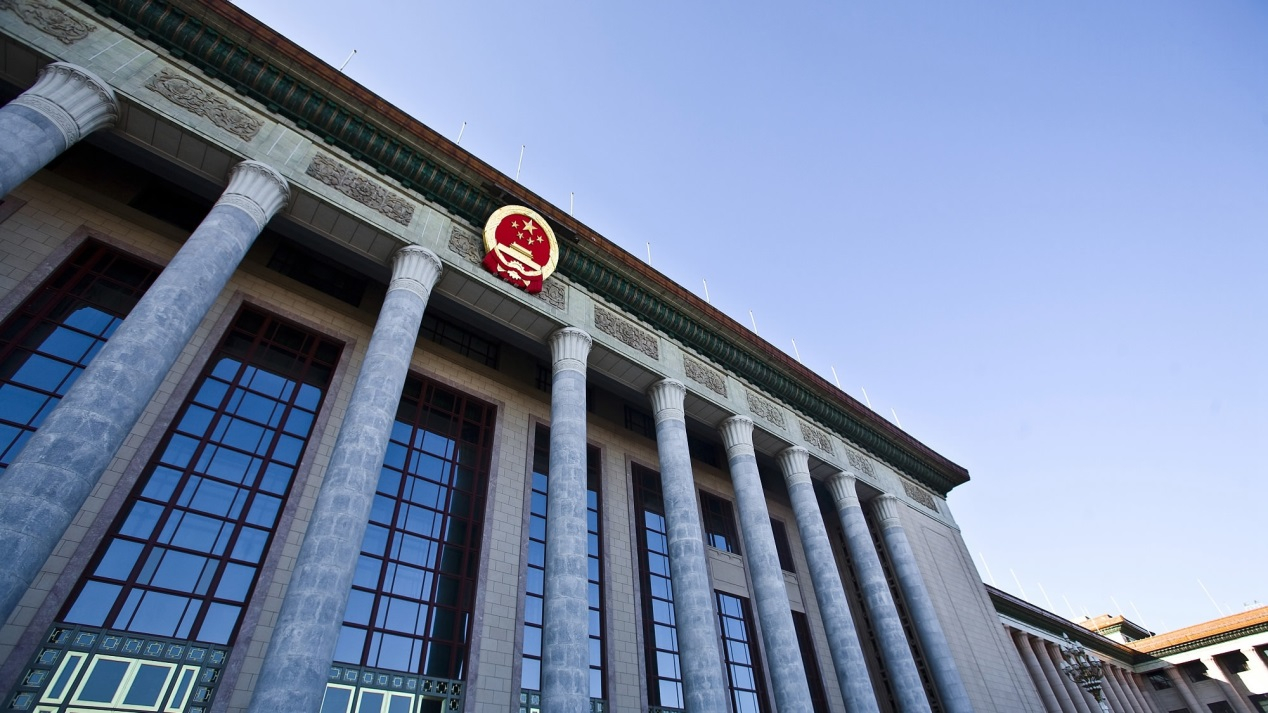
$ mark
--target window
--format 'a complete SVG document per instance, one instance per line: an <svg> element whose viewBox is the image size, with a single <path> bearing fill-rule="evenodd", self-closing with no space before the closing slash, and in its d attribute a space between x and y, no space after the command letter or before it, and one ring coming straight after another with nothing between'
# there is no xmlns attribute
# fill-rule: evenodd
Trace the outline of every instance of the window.
<svg viewBox="0 0 1268 713"><path fill-rule="evenodd" d="M250 599L258 573L341 349L340 345L246 307L239 313L168 431L65 611L62 621L176 638L223 644L233 641L243 608Z"/></svg>
<svg viewBox="0 0 1268 713"><path fill-rule="evenodd" d="M730 502L701 490L700 495L704 526L707 544L714 548L735 554L740 554L740 548Z"/></svg>
<svg viewBox="0 0 1268 713"><path fill-rule="evenodd" d="M1255 710L1260 711L1263 713L1268 713L1268 694L1254 694L1249 697L1252 704L1255 706Z"/></svg>
<svg viewBox="0 0 1268 713"><path fill-rule="evenodd" d="M828 710L827 698L814 647L808 618L805 613L793 611L792 615L801 655L807 677L813 710L820 711Z"/></svg>
<svg viewBox="0 0 1268 713"><path fill-rule="evenodd" d="M1208 707L1211 713L1236 713L1229 703L1225 701L1219 701L1217 702L1209 703Z"/></svg>
<svg viewBox="0 0 1268 713"><path fill-rule="evenodd" d="M796 572L785 524L781 521L771 518L770 520L775 544L780 564L781 569L787 572Z"/></svg>
<svg viewBox="0 0 1268 713"><path fill-rule="evenodd" d="M654 418L651 415L625 404L624 411L624 424L625 428L635 433L652 439L656 439L656 430Z"/></svg>
<svg viewBox="0 0 1268 713"><path fill-rule="evenodd" d="M687 439L688 450L691 458L705 464L715 467L719 467L718 449L713 443L688 432Z"/></svg>
<svg viewBox="0 0 1268 713"><path fill-rule="evenodd" d="M407 378L381 472L334 659L342 662L454 680L464 679L467 648L470 640L495 412L494 408L421 378Z"/></svg>
<svg viewBox="0 0 1268 713"><path fill-rule="evenodd" d="M346 268L329 258L307 250L289 241L280 243L270 258L267 267L306 285L354 306L360 305L367 281L364 277Z"/></svg>
<svg viewBox="0 0 1268 713"><path fill-rule="evenodd" d="M632 469L636 511L640 528L638 538L643 614L644 642L647 670L648 701L650 705L672 708L685 708L671 579L666 525L660 477L656 472L634 465Z"/></svg>
<svg viewBox="0 0 1268 713"><path fill-rule="evenodd" d="M0 475L125 318L157 276L159 269L94 241L87 241L0 326Z"/></svg>
<svg viewBox="0 0 1268 713"><path fill-rule="evenodd" d="M1179 664L1179 667L1189 681L1197 683L1208 680L1207 670L1205 665L1200 661L1192 661Z"/></svg>
<svg viewBox="0 0 1268 713"><path fill-rule="evenodd" d="M530 501L529 545L525 607L524 642L522 652L521 689L538 692L541 688L541 671L544 577L544 554L546 539L546 510L548 499L549 450L549 429L539 426L536 431ZM587 454L587 512L588 534L590 669L590 697L597 699L606 699L604 674L601 527L599 494L600 490L601 458L598 448L589 447Z"/></svg>
<svg viewBox="0 0 1268 713"><path fill-rule="evenodd" d="M495 370L498 366L500 346L497 342L478 335L455 322L443 319L430 311L424 314L419 333L423 338L446 347Z"/></svg>
<svg viewBox="0 0 1268 713"><path fill-rule="evenodd" d="M754 644L752 620L748 600L721 592L715 592L718 613L723 642L723 649L734 713L763 713L768 710L764 688L764 682L757 649Z"/></svg>
<svg viewBox="0 0 1268 713"><path fill-rule="evenodd" d="M1218 655L1215 658L1218 663L1231 674L1238 674L1249 670L1249 661L1246 655L1240 651L1234 651Z"/></svg>
<svg viewBox="0 0 1268 713"><path fill-rule="evenodd" d="M1166 690L1172 688L1172 684L1167 675L1161 671L1155 671L1145 674L1150 683L1155 690Z"/></svg>

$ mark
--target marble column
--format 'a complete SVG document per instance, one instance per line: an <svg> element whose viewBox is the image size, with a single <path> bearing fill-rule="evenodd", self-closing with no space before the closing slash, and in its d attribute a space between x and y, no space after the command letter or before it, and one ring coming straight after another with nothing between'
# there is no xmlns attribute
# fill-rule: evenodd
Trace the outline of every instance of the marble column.
<svg viewBox="0 0 1268 713"><path fill-rule="evenodd" d="M1048 713L1063 713L1062 708L1029 643L1030 635L1018 630L1011 630L1011 636L1045 708Z"/></svg>
<svg viewBox="0 0 1268 713"><path fill-rule="evenodd" d="M111 88L96 75L80 67L62 62L54 62L42 67L33 86L0 109L0 198L6 195L54 158L91 132L113 125L119 114L119 105Z"/></svg>
<svg viewBox="0 0 1268 713"><path fill-rule="evenodd" d="M715 604L710 584L696 490L687 443L684 406L685 386L676 380L666 379L652 385L647 392L653 408L665 514L677 636L686 710L696 713L725 713L730 709L729 690L721 656Z"/></svg>
<svg viewBox="0 0 1268 713"><path fill-rule="evenodd" d="M944 710L948 713L972 713L973 707L957 668L948 642L925 584L914 553L902 527L899 512L902 503L896 496L885 494L873 500L873 506L898 584L907 606L911 621L921 643Z"/></svg>
<svg viewBox="0 0 1268 713"><path fill-rule="evenodd" d="M1124 698L1120 693L1114 680L1112 673L1112 666L1109 662L1102 660L1102 669L1103 673L1102 688L1102 695L1109 704L1111 709L1114 713L1132 713L1132 710Z"/></svg>
<svg viewBox="0 0 1268 713"><path fill-rule="evenodd" d="M288 199L289 187L281 175L263 163L244 161L231 169L229 184L213 208L11 464L0 481L0 552L5 552L6 562L0 569L0 622L7 619L89 496L107 466L264 225Z"/></svg>
<svg viewBox="0 0 1268 713"><path fill-rule="evenodd" d="M1186 676L1177 666L1172 665L1167 667L1165 671L1173 685L1181 696L1187 706L1193 711L1202 711L1204 707L1199 702L1190 686Z"/></svg>
<svg viewBox="0 0 1268 713"><path fill-rule="evenodd" d="M893 691L903 712L930 711L930 705L878 554L856 489L856 478L848 473L841 472L832 476L828 481L843 530L857 580L862 590L865 607L885 663Z"/></svg>
<svg viewBox="0 0 1268 713"><path fill-rule="evenodd" d="M790 448L780 454L780 463L799 530L821 616L827 636L836 675L849 713L876 712L879 708L849 605L809 472L807 451L803 448Z"/></svg>
<svg viewBox="0 0 1268 713"><path fill-rule="evenodd" d="M1036 637L1030 637L1030 646L1044 675L1060 704L1060 710L1064 713L1082 713L1082 709L1077 706L1070 692L1068 679L1054 662L1046 641Z"/></svg>
<svg viewBox="0 0 1268 713"><path fill-rule="evenodd" d="M1124 692L1131 702L1133 710L1137 713L1152 713L1152 709L1149 706L1145 698L1145 693L1138 688L1136 681L1131 672L1127 670L1115 668L1113 672L1121 688Z"/></svg>
<svg viewBox="0 0 1268 713"><path fill-rule="evenodd" d="M394 256L393 275L361 367L300 550L248 710L257 713L271 713L282 710L315 711L320 708L380 474L427 300L443 266L439 258L427 248L407 245Z"/></svg>
<svg viewBox="0 0 1268 713"><path fill-rule="evenodd" d="M1202 658L1202 662L1207 666L1208 671L1212 673L1212 677L1219 681L1224 689L1229 703L1240 713L1260 713L1253 709L1249 701L1249 691L1236 673L1229 670L1222 665L1217 657L1209 656Z"/></svg>
<svg viewBox="0 0 1268 713"><path fill-rule="evenodd" d="M1046 654L1052 663L1054 669L1074 706L1074 710L1080 713L1100 713L1099 707L1094 708L1095 702L1060 668L1064 662L1058 644L1045 642L1041 642L1043 650L1040 655Z"/></svg>
<svg viewBox="0 0 1268 713"><path fill-rule="evenodd" d="M1163 713L1160 707L1154 698L1153 687L1151 683L1147 681L1145 677L1139 674L1133 673L1129 676L1135 683L1134 688L1137 692L1148 713Z"/></svg>
<svg viewBox="0 0 1268 713"><path fill-rule="evenodd" d="M786 584L784 580L756 461L752 435L754 421L744 416L734 416L722 422L720 431L726 451L737 504L748 572L753 588L754 602L759 622L777 710L784 711L811 711L810 693L793 622Z"/></svg>
<svg viewBox="0 0 1268 713"><path fill-rule="evenodd" d="M551 422L549 437L549 494L547 502L547 534L544 559L543 637L542 648L542 709L564 713L590 713L589 674L587 515L586 369L593 338L584 331L569 326L552 334L549 341L552 352Z"/></svg>
<svg viewBox="0 0 1268 713"><path fill-rule="evenodd" d="M1111 703L1115 712L1130 713L1138 713L1136 704L1128 695L1120 684L1118 679L1115 675L1115 666L1105 661L1103 667L1103 689L1109 692L1111 699Z"/></svg>

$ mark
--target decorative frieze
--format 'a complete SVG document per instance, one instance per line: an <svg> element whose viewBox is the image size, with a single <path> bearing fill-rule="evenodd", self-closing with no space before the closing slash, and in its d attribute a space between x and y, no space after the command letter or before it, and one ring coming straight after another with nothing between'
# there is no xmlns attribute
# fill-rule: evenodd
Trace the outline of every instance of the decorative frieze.
<svg viewBox="0 0 1268 713"><path fill-rule="evenodd" d="M474 263L481 263L484 257L480 237L456 224L452 226L448 243L448 247L462 257ZM541 291L532 296L560 310L567 310L567 286L556 278L543 283Z"/></svg>
<svg viewBox="0 0 1268 713"><path fill-rule="evenodd" d="M851 466L861 472L874 478L875 474L874 468L870 459L848 448L846 450L848 460Z"/></svg>
<svg viewBox="0 0 1268 713"><path fill-rule="evenodd" d="M596 328L654 359L659 359L659 341L656 336L638 327L631 322L600 306L596 305L594 315Z"/></svg>
<svg viewBox="0 0 1268 713"><path fill-rule="evenodd" d="M785 428L786 426L784 414L777 406L768 400L748 390L747 395L747 402L750 409L753 413L761 417L767 421L781 428Z"/></svg>
<svg viewBox="0 0 1268 713"><path fill-rule="evenodd" d="M697 359L684 355L684 361L685 375L690 379L702 385L721 396L726 397L727 393L725 377L720 373L710 368Z"/></svg>
<svg viewBox="0 0 1268 713"><path fill-rule="evenodd" d="M68 45L83 39L96 29L95 25L83 21L62 9L39 0L0 0L0 8L12 11L24 22Z"/></svg>
<svg viewBox="0 0 1268 713"><path fill-rule="evenodd" d="M799 421L800 430L805 441L810 445L820 450L829 454L834 454L834 445L832 440L825 432L810 425L804 421Z"/></svg>
<svg viewBox="0 0 1268 713"><path fill-rule="evenodd" d="M147 81L145 86L177 105L197 115L205 117L218 127L247 141L253 140L264 123L237 106L214 93L203 88L192 80L165 68Z"/></svg>
<svg viewBox="0 0 1268 713"><path fill-rule="evenodd" d="M324 154L317 153L307 169L306 174L336 189L345 195L402 225L408 226L413 216L414 207L410 201L389 191L374 181L361 175L354 169Z"/></svg>
<svg viewBox="0 0 1268 713"><path fill-rule="evenodd" d="M914 501L937 513L938 509L936 503L931 494L904 479L902 482L906 495Z"/></svg>

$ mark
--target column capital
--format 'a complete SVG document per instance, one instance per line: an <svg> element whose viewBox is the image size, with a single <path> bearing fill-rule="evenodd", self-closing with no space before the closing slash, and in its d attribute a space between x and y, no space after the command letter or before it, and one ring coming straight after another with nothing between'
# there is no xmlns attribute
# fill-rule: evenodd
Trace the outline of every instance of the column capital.
<svg viewBox="0 0 1268 713"><path fill-rule="evenodd" d="M667 378L652 384L646 392L652 404L654 418L657 423L666 420L685 420L684 404L686 388L682 382L671 378Z"/></svg>
<svg viewBox="0 0 1268 713"><path fill-rule="evenodd" d="M846 472L837 472L828 479L828 485L838 508L845 506L861 506L861 501L857 494L856 485L857 479L853 474Z"/></svg>
<svg viewBox="0 0 1268 713"><path fill-rule="evenodd" d="M432 251L419 245L409 245L399 249L393 256L393 271L388 291L403 289L411 292L426 300L443 270L442 260Z"/></svg>
<svg viewBox="0 0 1268 713"><path fill-rule="evenodd" d="M585 374L587 366L587 360L593 341L592 337L585 331L575 327L567 327L554 332L548 340L552 351L553 367L553 373L569 370L578 371Z"/></svg>
<svg viewBox="0 0 1268 713"><path fill-rule="evenodd" d="M63 62L53 62L40 69L36 82L12 103L40 113L48 119L62 132L67 149L84 136L98 129L113 125L119 116L119 106L112 88L96 75L81 67Z"/></svg>
<svg viewBox="0 0 1268 713"><path fill-rule="evenodd" d="M875 513L879 519L879 524L883 527L901 527L901 522L899 518L899 508L901 505L901 500L897 497L891 494L885 493L875 498L872 502L873 508Z"/></svg>
<svg viewBox="0 0 1268 713"><path fill-rule="evenodd" d="M799 446L791 446L782 451L776 456L788 487L801 484L811 484L811 479L808 460L809 452L806 448Z"/></svg>
<svg viewBox="0 0 1268 713"><path fill-rule="evenodd" d="M752 433L754 423L752 419L742 415L737 415L724 420L718 427L729 459L737 455L755 455Z"/></svg>
<svg viewBox="0 0 1268 713"><path fill-rule="evenodd" d="M256 223L260 231L268 222L288 201L290 193L288 183L281 174L267 164L251 160L245 160L235 165L229 172L229 182L216 205L233 205L247 213Z"/></svg>

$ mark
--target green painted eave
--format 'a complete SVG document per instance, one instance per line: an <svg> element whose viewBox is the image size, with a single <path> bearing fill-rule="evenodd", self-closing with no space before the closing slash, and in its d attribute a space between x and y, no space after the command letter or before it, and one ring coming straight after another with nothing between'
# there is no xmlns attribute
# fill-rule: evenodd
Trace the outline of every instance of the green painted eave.
<svg viewBox="0 0 1268 713"><path fill-rule="evenodd" d="M1133 665L1144 663L1155 658L1154 654L1143 654L1129 647L1090 631L1075 623L1042 609L991 586L985 585L997 613L1037 629L1048 632L1055 638L1065 635L1088 649L1104 656Z"/></svg>
<svg viewBox="0 0 1268 713"><path fill-rule="evenodd" d="M98 0L88 3L102 15L116 20L140 37L219 80L327 144L340 148L382 175L477 227L498 207L512 201L540 208L560 224L561 245L560 272L591 292L778 399L942 495L969 479L967 471L936 453L786 357L738 335L725 317L663 280L634 269L617 248L560 213L539 198L341 75L331 76L328 67L225 2L194 3L190 0Z"/></svg>

